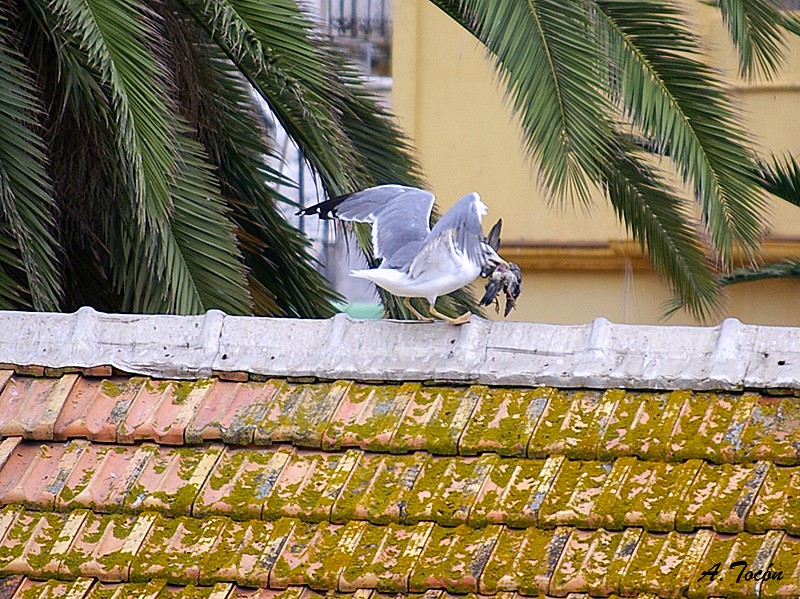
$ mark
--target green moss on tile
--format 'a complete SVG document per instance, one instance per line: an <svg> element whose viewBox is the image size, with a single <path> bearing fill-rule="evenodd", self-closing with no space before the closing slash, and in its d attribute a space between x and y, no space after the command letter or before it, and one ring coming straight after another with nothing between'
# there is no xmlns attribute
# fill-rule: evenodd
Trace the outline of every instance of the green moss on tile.
<svg viewBox="0 0 800 599"><path fill-rule="evenodd" d="M212 385L214 379L208 378L203 378L191 381L182 381L172 384L172 390L173 404L180 405L184 403L192 391L199 389L205 389Z"/></svg>
<svg viewBox="0 0 800 599"><path fill-rule="evenodd" d="M472 387L479 396L478 404L472 414L459 442L459 452L464 455L473 455L486 451L492 451L505 456L524 456L533 430L546 405L552 390L548 388L525 389L513 388L494 389L476 386Z"/></svg>
<svg viewBox="0 0 800 599"><path fill-rule="evenodd" d="M478 387L463 388L455 387L419 386L411 400L411 405L398 426L390 444L391 451L398 453L420 450L425 450L435 455L455 455L458 451L458 442L478 399Z"/></svg>
<svg viewBox="0 0 800 599"><path fill-rule="evenodd" d="M120 396L124 391L127 386L123 383L116 383L111 381L105 378L101 383L101 392L105 395L111 398L116 398Z"/></svg>

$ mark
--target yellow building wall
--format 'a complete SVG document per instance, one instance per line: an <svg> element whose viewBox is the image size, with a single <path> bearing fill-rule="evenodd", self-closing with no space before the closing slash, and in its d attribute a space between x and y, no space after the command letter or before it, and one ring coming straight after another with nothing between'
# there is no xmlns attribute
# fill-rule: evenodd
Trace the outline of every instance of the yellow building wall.
<svg viewBox="0 0 800 599"><path fill-rule="evenodd" d="M521 137L491 63L479 44L427 0L397 0L394 5L393 78L393 109L404 129L413 140L429 186L443 211L465 194L477 190L490 208L485 227L503 217L503 255L524 267L524 291L511 318L556 323L583 323L601 315L615 322L654 323L662 321L665 302L671 298L669 289L647 265L600 193L589 208L564 203L546 196L523 149ZM744 109L744 121L760 151L800 153L800 41L790 40L793 49L780 76L768 83L744 83L735 78L736 63L718 12L693 0L687 0L686 7L708 47L710 61L730 75L729 82ZM733 287L721 317L735 317L750 323L800 325L800 281L769 281ZM800 240L800 209L778 201L771 203L768 235L782 240ZM666 322L695 324L689 315L677 314ZM778 249L788 246L795 250L800 246L784 242Z"/></svg>

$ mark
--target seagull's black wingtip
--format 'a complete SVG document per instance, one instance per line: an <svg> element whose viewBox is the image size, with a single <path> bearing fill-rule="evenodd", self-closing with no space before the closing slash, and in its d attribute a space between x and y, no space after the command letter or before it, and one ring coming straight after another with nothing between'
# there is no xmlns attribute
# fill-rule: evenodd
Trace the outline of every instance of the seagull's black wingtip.
<svg viewBox="0 0 800 599"><path fill-rule="evenodd" d="M329 199L298 211L295 215L310 216L308 215L318 214L320 219L325 220L334 219L338 217L336 210L341 203L354 194L346 194Z"/></svg>

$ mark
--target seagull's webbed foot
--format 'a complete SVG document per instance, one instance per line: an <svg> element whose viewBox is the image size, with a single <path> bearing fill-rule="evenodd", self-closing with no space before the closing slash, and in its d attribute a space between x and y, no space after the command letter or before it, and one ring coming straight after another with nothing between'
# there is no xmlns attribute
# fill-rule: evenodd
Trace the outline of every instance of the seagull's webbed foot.
<svg viewBox="0 0 800 599"><path fill-rule="evenodd" d="M455 326L462 325L470 321L472 313L468 311L456 318L452 318L438 312L435 308L434 304L432 302L430 305L430 313L434 316L446 321L450 324Z"/></svg>
<svg viewBox="0 0 800 599"><path fill-rule="evenodd" d="M411 303L411 298L407 297L403 299L403 303L416 318L421 321L426 322L433 322L433 319L425 316L415 309Z"/></svg>

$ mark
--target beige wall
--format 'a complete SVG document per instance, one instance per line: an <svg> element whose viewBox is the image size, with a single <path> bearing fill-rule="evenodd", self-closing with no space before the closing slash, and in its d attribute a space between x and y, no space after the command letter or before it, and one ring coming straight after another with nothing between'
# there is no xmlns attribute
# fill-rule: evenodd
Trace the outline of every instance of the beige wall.
<svg viewBox="0 0 800 599"><path fill-rule="evenodd" d="M669 288L633 253L601 258L609 247L629 239L600 195L589 210L557 202L544 195L522 147L520 136L490 64L477 42L426 0L398 0L394 6L393 75L393 106L401 124L414 141L428 181L444 210L465 193L477 190L489 207L487 225L502 216L507 257L513 261L518 247L535 246L542 251L518 256L525 268L524 291L514 315L515 319L578 324L602 315L616 322L651 323L660 321L664 302L670 298ZM776 81L765 84L744 84L731 75L730 82L745 108L745 121L761 148L800 153L800 127L797 112L800 107L800 43L793 44L798 49L789 56L788 67ZM733 288L723 316L734 316L746 322L800 325L800 283L790 281L751 284ZM721 21L714 10L693 2L687 5L707 42L712 62L734 74L736 70ZM777 202L773 204L769 233L774 237L800 239L800 209ZM600 260L577 258L553 261L574 246ZM693 323L688 315L676 315L668 323Z"/></svg>

